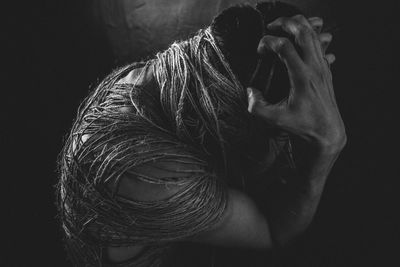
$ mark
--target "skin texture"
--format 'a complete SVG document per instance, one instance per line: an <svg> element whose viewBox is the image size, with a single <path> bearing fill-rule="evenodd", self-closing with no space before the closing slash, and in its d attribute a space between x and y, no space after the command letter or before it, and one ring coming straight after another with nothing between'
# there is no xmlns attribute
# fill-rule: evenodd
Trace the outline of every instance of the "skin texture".
<svg viewBox="0 0 400 267"><path fill-rule="evenodd" d="M260 42L258 51L261 55L269 50L275 52L287 66L291 87L291 91L287 101L274 105L270 105L261 96L258 90L254 88L248 88L249 104L249 112L261 117L268 122L304 139L308 142L317 146L325 151L328 148L332 148L332 154L336 151L338 144L345 141L344 126L335 99L332 82L332 76L328 65L333 60L333 55L329 55L329 59L325 58L325 53L320 40L329 38L327 34L318 37L308 20L301 15L290 18L280 18L269 24L268 28L282 30L295 37L296 45L284 37L264 36ZM295 50L295 45L300 48L301 55Z"/></svg>
<svg viewBox="0 0 400 267"><path fill-rule="evenodd" d="M257 88L248 88L249 112L255 116L262 118L266 123L280 128L295 137L295 154L301 154L297 163L297 176L292 179L285 184L279 184L268 192L260 192L267 197L266 203L257 203L249 196L242 192L230 188L228 206L220 224L212 230L199 236L192 237L191 241L230 247L241 247L264 250L285 246L303 232L308 227L315 213L328 175L333 165L346 142L345 128L336 103L332 82L332 77L329 65L334 62L335 58L333 54L325 55L326 50L333 36L328 33L319 33L323 23L321 18L306 18L300 15L288 18L279 18L267 26L272 30L283 30L295 39L294 43L285 37L265 36L259 42L258 52L261 57L269 51L275 52L287 67L291 86L290 94L287 100L276 104L268 103ZM139 248L133 246L131 250L126 249L115 252L109 250L110 259L117 261L124 260L135 255ZM261 72L254 75L266 75ZM129 196L130 192L124 192Z"/></svg>
<svg viewBox="0 0 400 267"><path fill-rule="evenodd" d="M327 46L332 38L330 34L318 35L318 25L322 25L322 19L314 18L309 21L302 16L296 16L291 18L281 18L271 23L269 27L283 30L295 38L295 44L286 38L271 36L264 36L259 44L258 53L262 55L269 51L275 52L286 65L288 69L291 85L291 92L288 100L272 106L263 98L261 92L255 88L248 88L249 104L248 108L249 112L262 118L268 123L283 129L289 133L298 137L306 152L298 163L298 176L287 184L280 184L267 193L267 203L255 203L247 196L241 192L231 191L231 199L226 218L221 227L200 240L222 245L241 246L250 248L267 249L284 246L304 231L310 223L315 213L328 175L335 161L346 142L345 128L335 101L329 64L334 61L334 56L330 55L326 59L325 52ZM300 49L301 55L296 51L296 46ZM263 210L257 206L264 206Z"/></svg>

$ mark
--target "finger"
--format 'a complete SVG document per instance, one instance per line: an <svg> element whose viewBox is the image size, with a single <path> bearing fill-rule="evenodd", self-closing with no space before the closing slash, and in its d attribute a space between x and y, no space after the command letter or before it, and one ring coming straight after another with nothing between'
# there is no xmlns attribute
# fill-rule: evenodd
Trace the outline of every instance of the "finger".
<svg viewBox="0 0 400 267"><path fill-rule="evenodd" d="M325 53L327 49L333 38L332 34L328 33L322 33L318 35L319 39L319 40L321 44L321 47L324 53Z"/></svg>
<svg viewBox="0 0 400 267"><path fill-rule="evenodd" d="M303 62L292 43L289 39L283 37L279 37L267 35L262 38L260 42L257 50L259 54L264 55L269 51L275 52L286 65L288 69L289 74L296 76L301 73L305 66Z"/></svg>
<svg viewBox="0 0 400 267"><path fill-rule="evenodd" d="M334 54L327 54L329 55L325 55L325 58L328 63L329 64L333 64L335 62L336 58Z"/></svg>
<svg viewBox="0 0 400 267"><path fill-rule="evenodd" d="M248 87L247 89L248 101L248 112L254 115L259 116L269 122L273 123L277 121L280 115L284 112L283 108L277 105L272 105L268 103L267 102L260 91L252 87Z"/></svg>
<svg viewBox="0 0 400 267"><path fill-rule="evenodd" d="M305 61L316 60L322 59L322 50L318 43L317 35L306 18L302 15L299 15L289 18L282 17L277 19L268 25L268 29L277 31L282 30L293 36L294 36L297 45L301 48L302 52L302 56Z"/></svg>
<svg viewBox="0 0 400 267"><path fill-rule="evenodd" d="M292 17L292 19L296 21L299 25L303 25L303 31L301 31L302 34L307 42L310 41L310 43L305 43L310 45L305 46L305 50L306 60L310 60L315 59L320 63L323 58L324 54L318 38L318 34L313 30L311 25L309 21L302 15L297 15ZM311 31L309 31L310 29L311 27Z"/></svg>
<svg viewBox="0 0 400 267"><path fill-rule="evenodd" d="M316 33L320 33L323 27L323 19L319 17L310 17L312 18L308 18L308 20L311 26L314 30Z"/></svg>
<svg viewBox="0 0 400 267"><path fill-rule="evenodd" d="M248 103L248 111L252 114L257 114L261 111L260 110L268 106L268 104L262 95L261 91L251 87L248 87L247 89Z"/></svg>

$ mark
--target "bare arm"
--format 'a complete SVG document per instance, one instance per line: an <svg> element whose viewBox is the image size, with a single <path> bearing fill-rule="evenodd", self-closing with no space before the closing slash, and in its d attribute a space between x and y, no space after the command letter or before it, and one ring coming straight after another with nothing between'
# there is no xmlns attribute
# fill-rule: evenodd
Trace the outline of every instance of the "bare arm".
<svg viewBox="0 0 400 267"><path fill-rule="evenodd" d="M274 125L303 140L307 148L307 152L299 165L297 177L289 184L278 188L273 192L265 192L268 199L267 203L257 203L244 193L229 188L227 206L218 224L211 229L191 237L191 241L208 243L216 245L242 247L265 250L284 245L303 232L312 220L320 199L326 179L335 161L346 141L344 126L335 101L330 70L328 65L333 59L324 55L324 41L316 33L309 22L302 15L291 18L279 19L272 23L271 27L279 28L294 36L301 53L297 52L293 44L288 39L274 36L266 36L260 41L259 54L269 51L276 52L287 67L292 87L290 95L287 102L274 105L267 103L258 90L250 87L248 91L249 103L249 112L264 119L266 123ZM163 198L178 192L180 188L171 188L170 192L163 188L159 188L160 192L154 193L154 185L130 186L121 184L126 190L123 195L137 197L141 193L143 197L154 195ZM180 166L171 166L179 170ZM266 210L260 206L267 206Z"/></svg>
<svg viewBox="0 0 400 267"><path fill-rule="evenodd" d="M298 166L298 174L291 182L285 185L280 185L271 192L265 192L267 196L266 210L257 208L255 203L251 201L237 201L241 198L244 199L249 197L232 193L232 214L241 213L227 217L221 232L211 233L207 238L214 243L221 243L220 238L232 245L231 238L241 233L244 237L241 242L246 244L253 240L255 246L266 248L285 245L305 230L312 220L317 208L328 175L335 161L346 142L345 129L335 99L329 65L334 59L333 55L325 55L326 43L330 41L331 36L324 34L318 36L312 27L321 22L317 19L309 21L302 16L296 16L291 18L280 18L269 25L270 29L282 30L294 37L296 45L286 38L271 36L265 36L260 42L258 52L263 55L267 51L275 52L287 66L291 84L291 92L287 102L274 105L267 103L260 92L254 88L248 88L249 104L249 112L264 119L268 123L276 126L301 139L307 150L302 156ZM236 217L245 218L247 225L242 228L233 221ZM264 238L264 242L260 242L250 234L251 230L255 232L257 236ZM299 47L300 53L296 52L295 45ZM243 208L238 202L248 206Z"/></svg>

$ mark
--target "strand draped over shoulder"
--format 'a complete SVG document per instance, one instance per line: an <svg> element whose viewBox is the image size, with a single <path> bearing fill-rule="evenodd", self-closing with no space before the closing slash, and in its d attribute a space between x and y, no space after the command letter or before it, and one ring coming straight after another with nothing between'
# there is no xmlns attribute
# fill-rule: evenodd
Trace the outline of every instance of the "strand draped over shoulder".
<svg viewBox="0 0 400 267"><path fill-rule="evenodd" d="M245 97L228 66L224 63L228 77L219 72L209 54L209 49L217 49L208 30L204 30L190 40L175 44L145 64L133 64L115 71L94 90L79 108L77 117L60 156L60 181L58 185L58 203L60 216L66 236L66 241L69 254L76 265L105 266L101 250L108 246L146 245L151 247L140 260L135 261L134 266L158 266L169 241L180 240L210 229L218 222L226 206L225 182L217 178L208 161L213 139L217 145L217 149L223 151L224 141L220 119L222 113L234 111L235 105L245 107L245 98L242 104L237 100ZM180 191L167 199L156 201L139 201L123 197L118 194L119 183L125 174L147 183L166 185L175 184L181 187ZM159 87L159 99L135 84L119 84L119 80L135 68L146 68L151 66ZM154 175L142 172L140 168L172 162L187 166L180 171L169 169L166 175ZM223 62L222 52L215 50L219 62ZM220 97L220 86L225 87L225 98Z"/></svg>
<svg viewBox="0 0 400 267"><path fill-rule="evenodd" d="M233 135L244 136L240 132L249 120L247 113L247 97L242 86L232 71L210 32L210 28L201 31L194 37L186 41L175 43L167 50L156 55L156 59L153 67L156 78L160 87L160 99L163 110L178 136L184 140L189 140L199 144L209 144L205 140L209 134L220 146L222 156L226 162L225 146Z"/></svg>
<svg viewBox="0 0 400 267"><path fill-rule="evenodd" d="M217 44L209 27L188 40L174 43L165 51L157 54L154 59L141 63L135 63L114 71L87 97L80 107L71 131L67 138L59 159L60 180L57 187L59 214L66 236L67 248L73 262L79 266L115 266L104 262L103 249L110 246L123 246L144 245L150 247L140 258L122 266L160 266L171 241L182 240L213 228L218 224L227 204L226 186L229 182L227 173L235 168L232 158L239 155L251 158L247 152L258 150L249 144L254 131L261 135L269 129L261 128L247 111L247 95ZM118 194L120 182L128 176L145 183L168 186L175 185L180 187L179 192L163 200L143 201L124 197ZM152 71L158 88L149 89L136 83L118 83L133 70L140 68ZM143 172L147 168L158 168L157 172ZM264 134L263 145L267 147L269 143ZM170 163L178 164L181 168L168 167Z"/></svg>

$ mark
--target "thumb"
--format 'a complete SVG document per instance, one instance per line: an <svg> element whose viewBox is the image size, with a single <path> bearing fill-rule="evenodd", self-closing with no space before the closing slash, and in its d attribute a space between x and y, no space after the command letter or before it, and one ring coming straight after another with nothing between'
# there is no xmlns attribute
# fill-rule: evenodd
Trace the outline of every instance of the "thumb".
<svg viewBox="0 0 400 267"><path fill-rule="evenodd" d="M248 103L248 109L249 113L257 115L261 112L263 108L267 107L269 105L262 95L261 91L258 90L252 87L248 87L247 89Z"/></svg>
<svg viewBox="0 0 400 267"><path fill-rule="evenodd" d="M255 115L259 116L267 120L268 121L275 121L281 111L278 110L280 110L278 105L273 105L267 102L260 91L252 87L248 87L247 89L248 103L248 112Z"/></svg>

